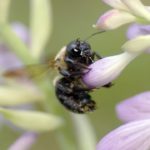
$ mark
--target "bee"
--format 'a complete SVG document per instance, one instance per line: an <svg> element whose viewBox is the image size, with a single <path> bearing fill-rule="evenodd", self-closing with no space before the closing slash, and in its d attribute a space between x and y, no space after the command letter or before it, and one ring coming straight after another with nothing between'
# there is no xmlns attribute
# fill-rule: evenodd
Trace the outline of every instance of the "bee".
<svg viewBox="0 0 150 150"><path fill-rule="evenodd" d="M66 108L70 111L76 113L83 114L85 113L94 111L96 108L96 104L94 100L92 100L92 98L90 94L91 91L92 93L92 89L88 88L82 81L82 79L83 75L89 71L91 70L88 68L90 64L94 63L96 59L102 59L102 57L92 50L90 44L85 41L84 41L77 39L68 44L68 45L62 48L56 56L54 60L52 61L55 67L58 71L61 76L55 80L54 87L55 85L55 94L60 103ZM13 74L15 73L13 71L9 71L5 73L5 77ZM110 87L111 83L108 84L103 86L106 87ZM31 70L32 67L27 69L27 70ZM20 73L20 71L17 72Z"/></svg>
<svg viewBox="0 0 150 150"><path fill-rule="evenodd" d="M92 92L92 89L88 88L82 81L82 79L83 75L89 71L91 70L88 68L90 64L94 63L96 59L102 59L102 57L92 50L90 44L85 41L82 41L78 39L76 39L68 44L66 47L62 48L60 52L56 55L55 60L56 65L59 72L62 76L62 77L55 82L55 92L58 99L62 105L63 105L69 110L73 112L82 114L87 112L91 112L95 110L96 109L96 105L95 101L93 101L91 95L90 97L90 92ZM108 84L103 86L106 87L110 87L111 83Z"/></svg>
<svg viewBox="0 0 150 150"><path fill-rule="evenodd" d="M63 76L58 80L56 81L55 85L55 89L56 95L59 101L69 110L76 113L84 113L94 111L96 107L95 108L96 103L94 102L89 94L92 90L85 86L83 82L82 81L82 76L90 70L88 66L94 62L96 56L99 59L101 59L101 56L91 50L91 46L86 42L78 39L77 40L70 42L68 45L61 49L61 51L56 55L55 59L56 65L59 71L59 73Z"/></svg>

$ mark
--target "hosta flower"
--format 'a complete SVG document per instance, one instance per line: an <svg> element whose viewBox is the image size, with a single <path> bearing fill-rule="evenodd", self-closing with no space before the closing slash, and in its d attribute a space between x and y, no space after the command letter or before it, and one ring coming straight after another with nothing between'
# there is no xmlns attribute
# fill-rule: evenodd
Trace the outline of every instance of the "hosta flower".
<svg viewBox="0 0 150 150"><path fill-rule="evenodd" d="M116 109L118 117L124 122L131 122L126 124L125 124L114 130L107 135L99 142L97 146L97 150L105 150L109 149L114 150L122 150L120 149L129 150L149 150L150 148L150 91L147 91L127 99L117 105Z"/></svg>
<svg viewBox="0 0 150 150"><path fill-rule="evenodd" d="M146 35L150 35L150 25L144 25L135 23L131 25L128 27L128 30L126 34L128 39L132 39L138 37L139 36Z"/></svg>
<svg viewBox="0 0 150 150"><path fill-rule="evenodd" d="M83 81L88 87L93 88L98 88L107 84L118 77L125 67L134 59L142 53L146 51L150 46L150 35L146 35L148 36L140 36L131 40L126 42L122 47L122 51L123 49L125 52L121 54L104 58L97 61L89 66L90 69L91 67L91 70L83 76Z"/></svg>
<svg viewBox="0 0 150 150"><path fill-rule="evenodd" d="M96 150L149 150L150 148L150 119L146 119L148 120L141 120L133 122L123 125L116 129L112 131L101 140L97 145Z"/></svg>
<svg viewBox="0 0 150 150"><path fill-rule="evenodd" d="M119 103L116 107L117 114L119 119L120 119L124 122L129 122L137 120L148 119L150 119L150 91L146 91L148 92L144 92L134 96L127 99L122 102Z"/></svg>
<svg viewBox="0 0 150 150"><path fill-rule="evenodd" d="M103 58L103 59L97 61L91 65L90 66L91 70L87 73L84 75L83 80L86 85L91 88L98 88L107 84L117 78L123 70L137 55L132 54L125 52L124 53L117 55Z"/></svg>
<svg viewBox="0 0 150 150"><path fill-rule="evenodd" d="M146 35L150 35L150 25L146 25L138 24L135 23L135 24L130 25L126 34L127 34L127 38L130 39L137 38L135 37ZM150 47L145 51L148 52L150 53Z"/></svg>
<svg viewBox="0 0 150 150"><path fill-rule="evenodd" d="M150 16L149 7L143 5L141 1L139 0L107 0L103 0L104 2L114 8L111 10L110 10L101 16L100 17L97 22L95 26L96 28L108 30L110 29L114 29L124 24L129 23L135 22L139 22L143 23L144 22L149 23L150 21Z"/></svg>

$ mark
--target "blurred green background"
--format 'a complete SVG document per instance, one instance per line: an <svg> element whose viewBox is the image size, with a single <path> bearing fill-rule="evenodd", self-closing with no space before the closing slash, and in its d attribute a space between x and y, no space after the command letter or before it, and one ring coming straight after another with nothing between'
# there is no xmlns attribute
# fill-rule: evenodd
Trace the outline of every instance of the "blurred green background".
<svg viewBox="0 0 150 150"><path fill-rule="evenodd" d="M148 65L150 65L149 56L150 55L144 54L135 60L124 70L122 74L118 79L113 82L114 86L109 89L101 89L93 91L93 98L97 103L98 108L95 112L88 114L96 133L97 137L97 141L106 134L113 129L119 126L121 123L117 118L115 112L115 105L122 100L141 92L145 91L150 89L150 84L148 84L150 80L150 70L148 70ZM59 51L61 47L65 45L72 40L79 38L83 39L93 33L97 31L91 27L96 23L97 18L104 12L110 8L110 7L98 0L90 1L92 0L52 0L53 16L53 22L54 20L52 37L51 38L45 49L45 56L48 58L53 56ZM115 55L116 54L121 53L120 48L121 46L126 40L125 32L127 28L127 25L116 30L112 31L93 37L89 41L94 51L96 51L103 56ZM18 21L23 23L29 26L29 17L30 13L29 8L29 0L13 0L11 3L10 16L9 18L10 22ZM32 150L62 150L58 147L57 140L52 136L56 133L54 132L50 133L46 133L41 135L37 142L33 145ZM10 144L14 142L16 138L21 134L13 131L7 126L0 128L0 150L7 150ZM72 131L69 123L67 123L66 127L69 131L73 139L75 135L74 131ZM145 4L148 4L149 2L145 0ZM43 26L44 29L44 23Z"/></svg>

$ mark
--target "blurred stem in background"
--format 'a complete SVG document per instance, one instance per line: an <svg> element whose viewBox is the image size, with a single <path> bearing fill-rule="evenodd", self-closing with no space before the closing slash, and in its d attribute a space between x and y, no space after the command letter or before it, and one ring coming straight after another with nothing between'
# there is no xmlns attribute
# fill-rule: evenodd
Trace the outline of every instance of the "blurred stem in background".
<svg viewBox="0 0 150 150"><path fill-rule="evenodd" d="M30 17L30 33L31 39L29 47L29 51L26 45L18 38L12 30L7 20L8 16L10 1L11 0L0 0L0 36L2 41L9 46L12 51L20 58L25 65L29 64L33 64L40 63L41 55L44 51L44 48L46 44L49 39L52 32L52 9L51 2L48 0L31 0L30 3L30 8L31 12ZM77 147L81 150L91 150L95 149L95 145L96 141L95 139L95 135L93 131L93 128L87 116L85 116L71 115L75 129L78 131L76 135L77 142L70 140L70 136L68 135L71 133L67 133L65 129L64 131L65 126L61 128L56 131L56 138L59 142L61 150L76 150L76 146ZM40 103L43 107L44 109L50 113L55 113L61 117L63 118L65 117L62 112L58 112L56 107L54 103L53 102L52 97L54 100L54 91L52 87L48 83L46 79L37 82L37 85L41 91L45 96L45 100ZM66 118L65 121L67 125L68 120ZM76 143L78 143L78 147L77 145ZM72 133L70 134L73 134L73 130ZM40 119L39 122L40 124Z"/></svg>
<svg viewBox="0 0 150 150"><path fill-rule="evenodd" d="M1 0L0 3L0 22L2 23L6 23L8 20L9 10L10 4L10 0L1 1L3 0Z"/></svg>

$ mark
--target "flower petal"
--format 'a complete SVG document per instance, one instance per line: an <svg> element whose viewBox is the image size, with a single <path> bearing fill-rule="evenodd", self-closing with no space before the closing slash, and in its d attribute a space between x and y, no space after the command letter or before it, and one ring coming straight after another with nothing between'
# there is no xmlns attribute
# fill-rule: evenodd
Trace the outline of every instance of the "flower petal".
<svg viewBox="0 0 150 150"><path fill-rule="evenodd" d="M102 1L114 8L124 10L128 10L128 7L127 9L126 5L125 5L120 1L122 0L104 0Z"/></svg>
<svg viewBox="0 0 150 150"><path fill-rule="evenodd" d="M29 131L38 132L42 132L56 129L57 128L62 124L62 119L54 115L41 112L35 111L15 110L0 108L0 113L2 113L4 117L10 121L15 125L21 128Z"/></svg>
<svg viewBox="0 0 150 150"><path fill-rule="evenodd" d="M129 8L131 12L135 15L143 18L147 20L148 21L150 21L150 13L141 2L140 0L121 0L128 8L128 10Z"/></svg>
<svg viewBox="0 0 150 150"><path fill-rule="evenodd" d="M30 133L24 133L20 138L15 141L15 143L14 143L10 146L8 150L29 150L29 149L36 140L37 138L37 134L29 132Z"/></svg>
<svg viewBox="0 0 150 150"><path fill-rule="evenodd" d="M150 119L146 120L142 120L134 122L133 122L123 125L116 129L111 132L102 139L98 144L96 150L149 150L150 146L150 141L149 143L150 135Z"/></svg>
<svg viewBox="0 0 150 150"><path fill-rule="evenodd" d="M117 105L116 109L119 120L120 119L124 122L128 122L136 120L146 119L150 119L150 91L148 91L143 93L142 93L127 99Z"/></svg>
<svg viewBox="0 0 150 150"><path fill-rule="evenodd" d="M131 14L130 14L127 12L115 9L111 10L107 12L99 18L95 26L93 27L100 29L106 29L104 30L114 29L124 24L132 22L135 22L136 20L135 16L134 16Z"/></svg>
<svg viewBox="0 0 150 150"><path fill-rule="evenodd" d="M146 35L150 35L150 25L146 25L136 24L137 23L130 25L126 34L127 34L128 39L132 39L138 37L136 36ZM146 52L150 53L150 49L147 49Z"/></svg>
<svg viewBox="0 0 150 150"><path fill-rule="evenodd" d="M150 35L146 35L144 36L139 36L133 39L126 42L122 47L123 50L131 53L135 53L139 54L146 51L146 50L150 48Z"/></svg>
<svg viewBox="0 0 150 150"><path fill-rule="evenodd" d="M97 87L96 88L103 86L107 84L118 77L123 69L127 66L129 62L133 60L136 56L135 55L131 55L127 53L122 53L124 54L121 54L104 58L97 61L88 67L91 68L91 71L84 75L83 80L85 84L89 87L93 88Z"/></svg>
<svg viewBox="0 0 150 150"><path fill-rule="evenodd" d="M128 39L132 39L137 37L138 36L145 35L149 35L150 33L150 25L144 25L133 23L135 24L130 25L128 29L127 34Z"/></svg>

